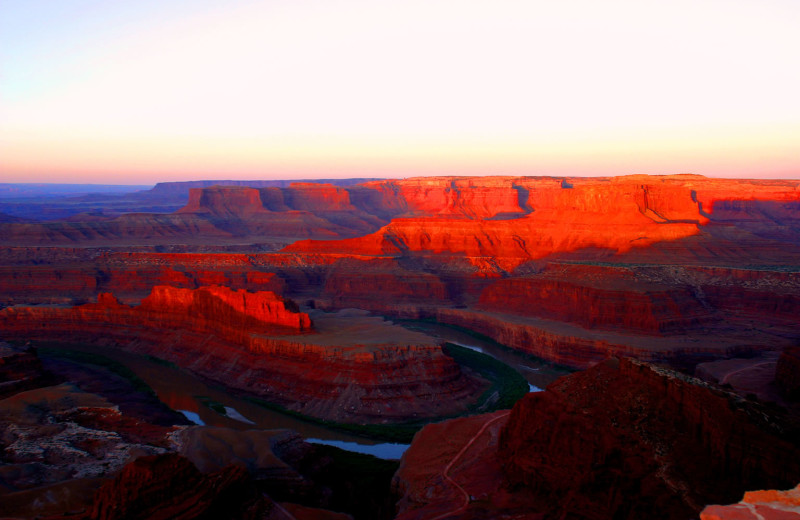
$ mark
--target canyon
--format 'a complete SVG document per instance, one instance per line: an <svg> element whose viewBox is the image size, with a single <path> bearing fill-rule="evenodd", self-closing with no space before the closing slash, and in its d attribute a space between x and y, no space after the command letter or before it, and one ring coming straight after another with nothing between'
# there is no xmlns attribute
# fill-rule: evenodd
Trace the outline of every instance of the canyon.
<svg viewBox="0 0 800 520"><path fill-rule="evenodd" d="M393 482L398 518L492 518L501 513L517 518L595 518L698 515L704 505L734 503L748 490L792 488L800 477L789 456L798 450L779 430L794 431L800 364L800 181L714 179L693 175L630 177L432 177L314 181L204 181L162 184L140 192L27 203L2 200L0 226L0 340L13 342L1 395L17 395L59 374L39 375L34 350L83 345L158 359L227 389L301 416L351 427L421 427ZM502 396L488 394L492 375L449 357L443 341L408 325L433 322L467 332L576 373L520 400L512 411L491 408ZM163 458L197 481L198 489L248 481L251 475ZM162 457L176 447L155 443L148 460L128 471L163 472ZM248 495L256 515L283 514L269 501ZM213 511L213 497L186 500ZM82 506L98 519L105 505L89 505ZM103 475L119 474L125 488L125 472L119 464ZM455 473L476 490L454 487ZM326 509L322 500L301 506Z"/></svg>

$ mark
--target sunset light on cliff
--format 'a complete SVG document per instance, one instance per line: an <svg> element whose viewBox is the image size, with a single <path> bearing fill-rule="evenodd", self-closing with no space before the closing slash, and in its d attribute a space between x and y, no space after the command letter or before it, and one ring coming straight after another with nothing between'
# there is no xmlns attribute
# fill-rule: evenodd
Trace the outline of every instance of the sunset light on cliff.
<svg viewBox="0 0 800 520"><path fill-rule="evenodd" d="M798 62L800 5L789 0L672 2L514 2L407 1L393 4L355 1L303 2L126 2L11 0L0 3L0 176L4 182L78 182L137 183L204 178L404 177L414 175L592 175L694 173L712 176L794 178L800 177L800 67Z"/></svg>

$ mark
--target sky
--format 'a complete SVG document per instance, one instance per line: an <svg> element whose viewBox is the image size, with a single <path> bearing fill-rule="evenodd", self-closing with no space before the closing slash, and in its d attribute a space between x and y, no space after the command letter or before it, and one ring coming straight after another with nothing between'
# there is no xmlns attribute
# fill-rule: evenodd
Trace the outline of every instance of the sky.
<svg viewBox="0 0 800 520"><path fill-rule="evenodd" d="M379 1L333 0L242 1L180 0L0 0L0 182L85 182L139 184L170 180L365 177L406 177L420 175L603 175L693 173L719 177L800 178L800 3L795 0L609 0L513 1L425 0Z"/></svg>

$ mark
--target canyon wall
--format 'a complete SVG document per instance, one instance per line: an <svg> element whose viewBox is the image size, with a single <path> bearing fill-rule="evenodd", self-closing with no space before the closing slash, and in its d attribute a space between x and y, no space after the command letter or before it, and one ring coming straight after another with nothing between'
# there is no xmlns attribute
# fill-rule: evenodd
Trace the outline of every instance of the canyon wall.
<svg viewBox="0 0 800 520"><path fill-rule="evenodd" d="M58 306L10 307L0 311L0 323L7 338L65 342L87 342L125 349L166 359L210 379L260 396L295 411L326 419L350 422L399 422L463 411L479 394L482 383L465 375L454 361L443 353L439 344L427 337L373 318L355 315L318 315L320 327L313 326L309 315L298 311L293 303L268 292L251 293L219 287L204 287L193 290L159 286L137 306L122 305L111 294L102 294L97 302L73 307Z"/></svg>

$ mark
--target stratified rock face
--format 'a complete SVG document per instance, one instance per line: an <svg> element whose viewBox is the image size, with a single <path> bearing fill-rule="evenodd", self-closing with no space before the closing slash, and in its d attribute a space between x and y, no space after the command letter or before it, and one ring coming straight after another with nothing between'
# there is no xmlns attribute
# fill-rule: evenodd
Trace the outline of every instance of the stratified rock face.
<svg viewBox="0 0 800 520"><path fill-rule="evenodd" d="M246 187L222 186L216 186L207 188L194 188L190 189L189 203L175 213L180 214L188 213L203 214L208 214L223 218L227 217L242 218L252 217L259 213L265 213L269 212L262 204L258 189Z"/></svg>
<svg viewBox="0 0 800 520"><path fill-rule="evenodd" d="M787 347L783 352L778 360L775 378L775 383L787 399L794 401L800 401L800 347Z"/></svg>
<svg viewBox="0 0 800 520"><path fill-rule="evenodd" d="M94 258L83 261L80 267L64 267L64 264L75 264L76 258L52 258L55 247L45 252L35 249L30 250L28 259L7 258L2 259L9 264L0 266L0 305L85 302L96 298L99 293L111 292L123 301L138 301L150 293L155 286L161 285L191 289L212 285L219 285L235 289L246 289L253 292L268 291L282 295L286 289L285 281L275 273L260 271L246 254L196 254L96 253ZM66 248L63 254L70 255L74 251ZM73 253L79 258L80 253Z"/></svg>
<svg viewBox="0 0 800 520"><path fill-rule="evenodd" d="M745 493L744 498L737 504L723 506L719 505L712 505L705 508L700 515L700 520L800 520L800 484L793 489L782 491L775 490L753 491Z"/></svg>
<svg viewBox="0 0 800 520"><path fill-rule="evenodd" d="M445 355L439 344L430 338L384 321L354 313L331 315L318 312L314 329L308 314L297 312L292 303L267 292L251 293L219 287L206 287L194 290L158 286L138 307L122 305L110 294L101 294L97 302L74 307L10 307L0 311L0 325L8 337L54 341L83 341L121 347L125 349L166 359L225 385L258 394L298 412L337 421L394 422L446 415L464 410L480 393L483 383L465 375L453 359Z"/></svg>
<svg viewBox="0 0 800 520"><path fill-rule="evenodd" d="M189 203L175 213L181 215L193 215L208 218L216 226L238 236L251 235L261 235L283 237L346 237L369 233L379 228L385 221L352 205L347 189L329 184L307 183L294 183L287 187L256 188L241 186L217 186L191 189Z"/></svg>
<svg viewBox="0 0 800 520"><path fill-rule="evenodd" d="M598 287L568 280L539 277L535 278L510 278L499 280L488 287L481 293L479 307L491 311L530 315L573 323L589 329L597 328L623 330L656 335L695 328L711 319L711 314L697 299L689 288L660 287L641 283L633 287L624 280L609 280L605 287ZM592 270L592 265L579 269L584 274Z"/></svg>
<svg viewBox="0 0 800 520"><path fill-rule="evenodd" d="M116 478L100 488L87 518L94 520L174 519L215 518L257 518L265 512L267 505L257 492L246 470L238 466L229 466L220 471L204 475L186 458L174 453L139 458L125 466Z"/></svg>
<svg viewBox="0 0 800 520"><path fill-rule="evenodd" d="M648 245L660 240L672 240L697 234L697 224L708 222L686 188L662 189L633 182L621 183L586 183L567 189L553 179L500 178L473 179L414 179L365 185L400 199L394 205L408 210L374 235L331 243L303 242L290 246L289 251L353 252L359 254L388 254L410 251L457 254L469 256L491 256L513 267L523 261L555 253L593 247L606 248L620 252ZM655 196L649 192L669 192Z"/></svg>
<svg viewBox="0 0 800 520"><path fill-rule="evenodd" d="M770 425L755 405L708 387L696 380L639 362L623 359L606 361L589 370L562 378L549 386L546 392L530 394L515 405L501 438L499 453L508 483L537 496L541 505L555 517L596 519L619 518L687 518L698 514L705 504L734 502L748 488L785 488L800 480L800 448L768 432Z"/></svg>
<svg viewBox="0 0 800 520"><path fill-rule="evenodd" d="M225 333L230 329L240 329L255 333L304 333L312 330L312 323L308 314L300 312L294 303L267 291L253 293L243 290L234 291L225 287L217 286L203 287L195 290L174 288L167 286L157 286L141 303L139 310L147 313L153 322L166 324L179 322L189 318L193 329L213 331ZM116 301L111 294L101 294L98 305L113 307Z"/></svg>

